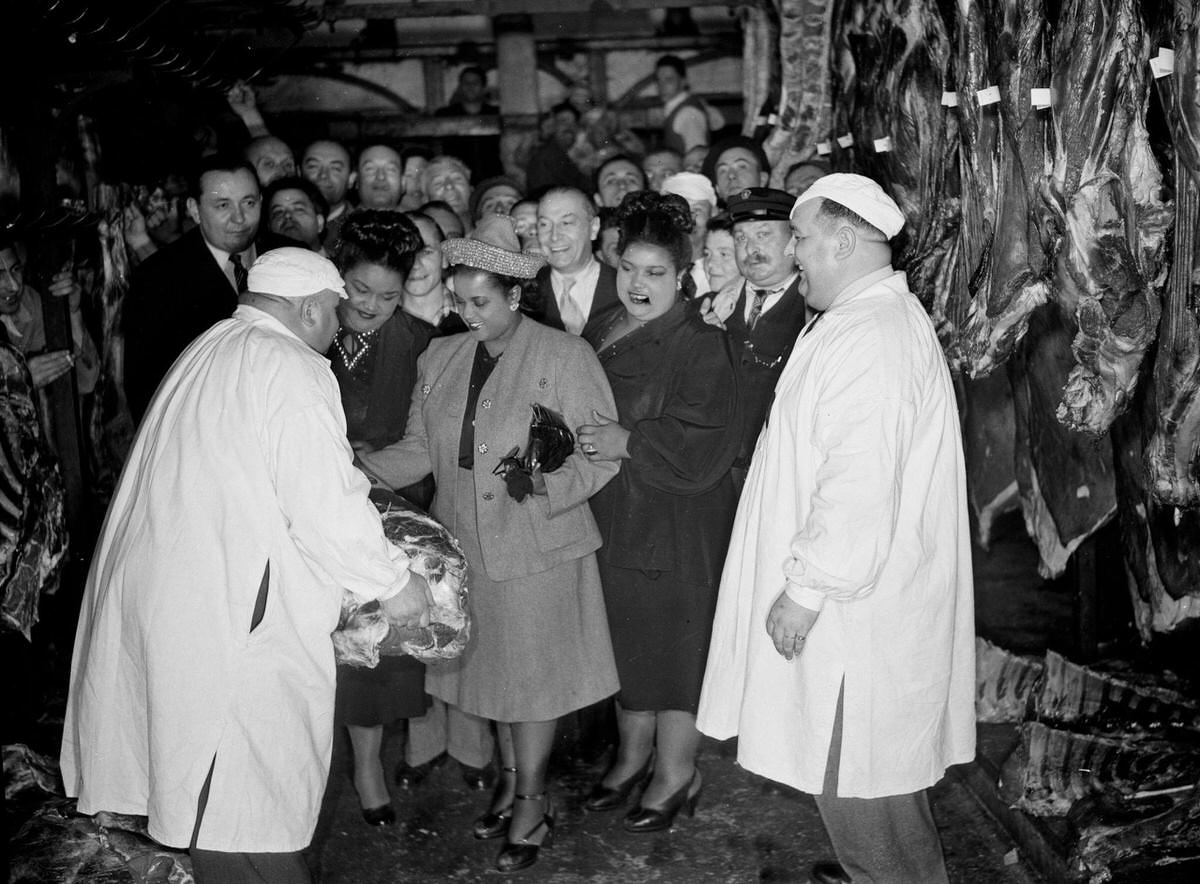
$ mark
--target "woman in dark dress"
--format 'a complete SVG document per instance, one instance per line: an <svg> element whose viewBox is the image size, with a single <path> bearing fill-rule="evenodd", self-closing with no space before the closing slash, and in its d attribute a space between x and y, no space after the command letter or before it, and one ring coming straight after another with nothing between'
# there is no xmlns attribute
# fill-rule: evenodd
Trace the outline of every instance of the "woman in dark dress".
<svg viewBox="0 0 1200 884"><path fill-rule="evenodd" d="M390 445L404 435L418 357L431 339L430 327L400 311L404 282L423 243L414 224L401 213L378 210L358 210L349 217L342 228L334 260L343 275L349 297L338 305L340 327L329 355L339 385L351 446L358 452L369 452ZM338 665L335 720L347 726L354 754L354 783L366 823L379 826L395 822L380 756L384 725L398 719L422 715L429 704L424 691L424 664L408 656L384 656L374 670ZM426 509L432 497L432 481L418 482L399 493Z"/></svg>
<svg viewBox="0 0 1200 884"><path fill-rule="evenodd" d="M600 415L596 424L580 427L579 442L587 457L620 462L620 474L590 500L604 540L598 558L621 688L616 701L620 742L616 761L584 802L588 810L603 811L624 806L637 785L649 779L640 801L623 820L628 832L650 832L668 828L681 807L693 812L702 781L694 762L699 739L695 721L721 570L736 507L736 495L729 470L737 451L738 401L732 358L723 330L703 322L691 297L691 215L683 198L644 191L627 195L621 205L617 287L620 303L596 324L592 342L613 389L620 423Z"/></svg>

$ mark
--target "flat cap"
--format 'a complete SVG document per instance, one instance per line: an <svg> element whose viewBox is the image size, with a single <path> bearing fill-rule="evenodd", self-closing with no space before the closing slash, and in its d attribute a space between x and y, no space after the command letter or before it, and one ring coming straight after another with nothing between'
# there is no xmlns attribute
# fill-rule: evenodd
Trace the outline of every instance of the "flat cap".
<svg viewBox="0 0 1200 884"><path fill-rule="evenodd" d="M846 173L835 173L818 178L795 202L795 208L811 200L824 198L850 209L866 221L883 232L888 239L895 237L904 227L906 219L896 202L872 179L861 175Z"/></svg>
<svg viewBox="0 0 1200 884"><path fill-rule="evenodd" d="M733 223L749 220L779 220L788 221L796 200L792 195L784 191L766 187L752 187L730 194L726 200L727 213Z"/></svg>
<svg viewBox="0 0 1200 884"><path fill-rule="evenodd" d="M250 292L289 298L304 298L327 289L335 292L343 299L347 298L344 282L338 269L331 261L317 253L304 248L284 247L268 251L258 257L249 270L247 278L247 288Z"/></svg>

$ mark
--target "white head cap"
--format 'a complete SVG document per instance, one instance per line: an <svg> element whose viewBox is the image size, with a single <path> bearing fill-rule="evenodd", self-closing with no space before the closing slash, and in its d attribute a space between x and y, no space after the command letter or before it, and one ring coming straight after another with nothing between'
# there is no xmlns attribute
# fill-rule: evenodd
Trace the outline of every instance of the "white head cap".
<svg viewBox="0 0 1200 884"><path fill-rule="evenodd" d="M793 218L797 208L808 201L824 198L837 203L851 210L881 231L890 239L896 236L905 226L905 217L896 203L874 180L861 175L845 173L835 173L821 177L814 183L797 199L792 211Z"/></svg>
<svg viewBox="0 0 1200 884"><path fill-rule="evenodd" d="M335 291L342 299L347 298L343 280L337 268L331 261L308 249L292 247L283 247L266 252L255 261L248 272L247 289L251 292L289 298L303 298L325 290Z"/></svg>
<svg viewBox="0 0 1200 884"><path fill-rule="evenodd" d="M698 202L706 201L715 209L717 202L717 195L710 180L705 175L689 172L680 172L671 175L664 179L661 193L679 195L685 199Z"/></svg>

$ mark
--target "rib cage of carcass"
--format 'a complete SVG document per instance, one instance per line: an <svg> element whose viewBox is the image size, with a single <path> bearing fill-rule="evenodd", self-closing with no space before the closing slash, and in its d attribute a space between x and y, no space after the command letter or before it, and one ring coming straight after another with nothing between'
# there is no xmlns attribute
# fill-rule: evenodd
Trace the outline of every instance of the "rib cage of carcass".
<svg viewBox="0 0 1200 884"><path fill-rule="evenodd" d="M409 655L428 662L457 658L464 651L470 637L470 621L467 611L468 586L466 560L458 541L438 522L398 496L375 491L371 496L380 512L385 535L411 559L410 569L428 582L435 604L430 613L430 623L427 627L402 628L390 623L377 602L362 603L353 593L344 592L339 626L332 636L338 663L370 668L377 666L381 655Z"/></svg>

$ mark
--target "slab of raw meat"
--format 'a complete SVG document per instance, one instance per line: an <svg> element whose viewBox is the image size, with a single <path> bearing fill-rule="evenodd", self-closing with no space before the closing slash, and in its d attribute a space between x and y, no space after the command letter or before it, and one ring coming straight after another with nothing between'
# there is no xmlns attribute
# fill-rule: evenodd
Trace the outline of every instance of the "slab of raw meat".
<svg viewBox="0 0 1200 884"><path fill-rule="evenodd" d="M1107 430L1117 416L1127 408L1138 379L1138 368L1157 330L1166 265L1163 260L1172 214L1161 198L1161 175L1145 129L1149 71L1149 42L1135 0L1064 0L1052 48L1054 162L1044 190L1051 226L1057 235L1055 297L1075 316L1078 331L1071 346L1078 364L1070 373L1057 414L1066 425L1098 435Z"/></svg>
<svg viewBox="0 0 1200 884"><path fill-rule="evenodd" d="M381 514L385 535L411 559L411 569L426 578L436 604L430 612L431 621L429 627L403 628L390 624L377 602L361 603L359 598L348 592L344 593L339 627L332 635L338 662L371 668L378 664L380 654L408 654L426 661L450 659L461 655L469 639L470 623L467 611L467 564L457 540L438 522L397 495L377 490L371 496Z"/></svg>
<svg viewBox="0 0 1200 884"><path fill-rule="evenodd" d="M1175 153L1174 174L1175 184L1173 254L1156 348L1153 375L1156 400L1155 426L1146 454L1152 492L1159 503L1192 508L1200 506L1200 5L1191 0L1175 0L1156 27L1153 45L1175 47L1174 74L1156 79L1157 95Z"/></svg>
<svg viewBox="0 0 1200 884"><path fill-rule="evenodd" d="M1019 492L1027 531L1038 547L1040 556L1039 573L1047 578L1060 576L1076 547L1111 518L1117 509L1112 447L1108 439L1070 429L1056 420L1055 407L1065 381L1075 365L1070 348L1070 335L1060 306L1052 302L1036 309L1029 319L1027 334L1009 364L1015 414L1014 459Z"/></svg>

